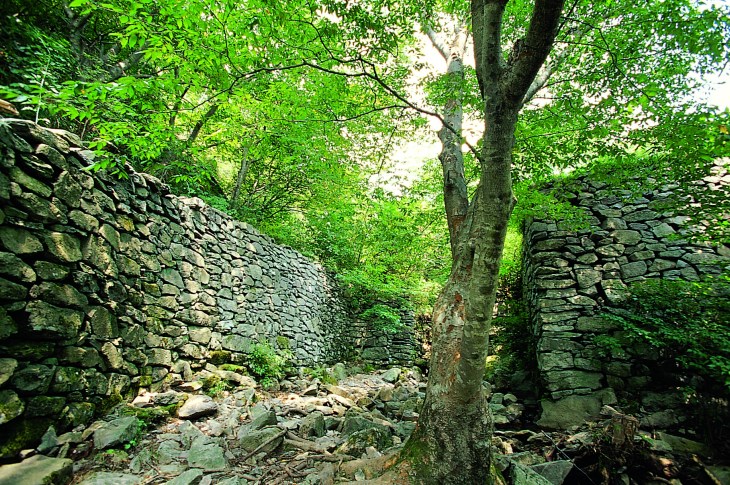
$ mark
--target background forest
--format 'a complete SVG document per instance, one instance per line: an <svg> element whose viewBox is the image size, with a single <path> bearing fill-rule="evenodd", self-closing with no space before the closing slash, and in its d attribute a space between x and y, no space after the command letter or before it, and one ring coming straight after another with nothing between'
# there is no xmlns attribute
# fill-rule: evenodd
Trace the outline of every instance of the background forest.
<svg viewBox="0 0 730 485"><path fill-rule="evenodd" d="M314 258L338 274L357 308L389 325L397 325L397 316L378 303L409 305L427 315L449 271L450 257L438 161L409 158L403 143L435 143L435 125L459 108L468 190L473 192L478 174L472 146L478 138L479 99L474 70L467 61L457 76L444 68L445 46L461 45L462 55L469 45L466 6L458 2L345 2L336 0L269 2L114 0L109 2L8 0L0 9L0 96L20 109L20 116L77 133L94 149L109 148L114 156L98 155L94 169L107 169L124 178L127 165L158 176L181 195L196 196ZM727 112L703 103L704 76L727 68L729 35L726 6L685 1L625 5L620 2L574 2L564 18L554 52L525 101L516 133L514 180L519 203L514 213L501 272L513 284L519 273L521 219L535 212L552 214L568 223L580 224L580 215L559 201L533 189L546 178L576 169L597 172L635 191L647 177L695 180L714 158L727 153ZM727 221L719 217L728 203L723 199L697 204L715 237L727 238ZM517 56L525 4L509 4L504 34ZM687 188L697 200L706 195Z"/></svg>

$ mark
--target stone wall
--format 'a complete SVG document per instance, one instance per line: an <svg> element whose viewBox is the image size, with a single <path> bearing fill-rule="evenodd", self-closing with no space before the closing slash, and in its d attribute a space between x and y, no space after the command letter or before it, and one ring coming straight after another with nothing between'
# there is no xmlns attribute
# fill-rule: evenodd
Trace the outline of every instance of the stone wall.
<svg viewBox="0 0 730 485"><path fill-rule="evenodd" d="M687 237L687 217L675 212L669 213L662 209L670 196L673 187L664 186L637 196L626 190L615 190L601 182L592 182L584 178L579 181L571 203L585 209L589 215L590 227L577 231L564 230L553 221L533 219L525 226L524 267L525 292L537 340L537 359L543 386L542 417L538 424L548 427L565 427L582 422L584 418L597 414L602 404L615 404L617 393L640 394L650 390L652 368L643 364L648 349L635 348L634 354L616 351L608 356L597 347L595 336L617 333L616 324L600 316L611 307L619 307L627 294L627 285L633 282L654 278L696 281L708 274L717 274L730 263L730 250L725 245L715 246L690 242ZM714 174L705 181L701 190L727 190L730 180L724 164L718 164ZM654 405L658 413L670 398L653 392L644 405L649 412Z"/></svg>
<svg viewBox="0 0 730 485"><path fill-rule="evenodd" d="M18 436L32 427L45 430L49 422L60 417L70 426L87 420L107 400L135 385L160 386L183 379L215 357L218 361L241 358L255 342L265 340L279 347L288 347L297 363L310 365L364 357L383 363L412 359L407 347L414 344L410 330L392 337L350 317L330 274L289 247L280 246L247 224L236 221L196 199L176 197L156 178L131 171L127 181L83 170L93 156L72 133L44 129L25 121L0 119L0 436Z"/></svg>

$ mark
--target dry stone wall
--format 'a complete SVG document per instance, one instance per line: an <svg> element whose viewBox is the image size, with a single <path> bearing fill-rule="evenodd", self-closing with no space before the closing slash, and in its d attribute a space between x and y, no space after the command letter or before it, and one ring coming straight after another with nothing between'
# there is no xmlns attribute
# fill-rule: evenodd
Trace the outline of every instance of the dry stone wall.
<svg viewBox="0 0 730 485"><path fill-rule="evenodd" d="M653 378L651 367L641 363L650 357L647 349L635 348L632 352L614 351L609 355L596 344L596 336L614 335L621 330L600 314L608 308L620 306L627 293L627 286L633 282L655 278L697 281L707 275L717 274L730 263L730 250L727 246L692 243L687 238L687 216L663 210L673 188L668 186L649 191L638 197L630 191L617 191L600 182L593 182L584 178L578 182L578 189L570 202L587 210L591 227L578 231L565 230L553 221L534 219L525 226L524 279L526 296L537 340L537 360L543 387L542 417L538 424L548 427L564 428L581 422L587 417L596 415L603 404L615 404L617 392L647 396L647 410L655 405L659 414L667 402L677 399L648 392ZM719 163L711 177L704 181L701 190L727 191L730 182L725 163Z"/></svg>
<svg viewBox="0 0 730 485"><path fill-rule="evenodd" d="M41 128L27 121L0 120L0 435L5 436L5 446L15 436L45 430L49 422L60 418L69 426L87 421L106 401L135 385L159 387L184 379L210 361L237 360L257 341L269 341L276 347L288 347L297 363L310 365L361 357L384 363L412 359L413 338L409 331L393 336L375 331L366 323L351 318L331 276L291 248L280 246L247 224L236 221L196 199L176 197L156 178L132 171L127 181L83 170L93 156L73 134Z"/></svg>

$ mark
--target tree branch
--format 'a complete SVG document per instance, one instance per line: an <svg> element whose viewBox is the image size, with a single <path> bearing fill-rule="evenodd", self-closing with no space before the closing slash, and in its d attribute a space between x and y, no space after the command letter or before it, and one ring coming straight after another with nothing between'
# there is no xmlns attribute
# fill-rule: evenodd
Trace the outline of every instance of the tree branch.
<svg viewBox="0 0 730 485"><path fill-rule="evenodd" d="M504 94L506 102L513 107L519 107L526 93L546 59L552 46L558 30L561 12L564 4L564 0L536 0L525 40L520 47L516 42L517 52L513 52L512 60L501 83L501 90Z"/></svg>
<svg viewBox="0 0 730 485"><path fill-rule="evenodd" d="M444 60L448 60L449 53L446 47L443 43L438 37L438 34L429 26L424 26L423 30L426 34L434 48L438 49L437 50Z"/></svg>

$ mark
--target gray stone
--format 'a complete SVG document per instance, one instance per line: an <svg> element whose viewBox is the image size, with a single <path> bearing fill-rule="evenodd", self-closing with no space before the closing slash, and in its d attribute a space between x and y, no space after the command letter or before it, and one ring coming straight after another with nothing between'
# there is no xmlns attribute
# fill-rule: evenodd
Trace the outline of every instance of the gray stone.
<svg viewBox="0 0 730 485"><path fill-rule="evenodd" d="M28 325L30 329L46 336L53 337L71 338L77 336L83 321L83 313L79 311L63 308L56 307L41 301L32 301L26 305L26 310L29 315L28 320Z"/></svg>
<svg viewBox="0 0 730 485"><path fill-rule="evenodd" d="M623 217L626 222L639 222L655 220L659 218L659 214L653 210L639 210L628 214Z"/></svg>
<svg viewBox="0 0 730 485"><path fill-rule="evenodd" d="M6 382L12 377L14 372L18 365L17 360L10 358L0 358L0 386Z"/></svg>
<svg viewBox="0 0 730 485"><path fill-rule="evenodd" d="M553 485L550 481L527 466L519 463L512 462L510 469L511 485Z"/></svg>
<svg viewBox="0 0 730 485"><path fill-rule="evenodd" d="M18 371L14 375L12 381L14 387L23 393L32 394L44 394L47 392L53 377L54 372L53 369L47 366L38 364L32 364Z"/></svg>
<svg viewBox="0 0 730 485"><path fill-rule="evenodd" d="M28 292L25 286L12 282L3 278L0 278L0 299L13 300L24 300Z"/></svg>
<svg viewBox="0 0 730 485"><path fill-rule="evenodd" d="M185 471L181 473L175 478L171 480L167 481L165 485L195 485L200 481L203 476L203 471L199 469L191 469Z"/></svg>
<svg viewBox="0 0 730 485"><path fill-rule="evenodd" d="M54 458L50 458L43 455L35 455L19 463L4 465L0 467L0 484L9 485L64 485L70 482L72 478L73 468L73 461L69 459Z"/></svg>
<svg viewBox="0 0 730 485"><path fill-rule="evenodd" d="M159 365L168 367L172 365L172 355L170 350L158 348L154 348L147 351L146 354L148 360L148 364L155 365Z"/></svg>
<svg viewBox="0 0 730 485"><path fill-rule="evenodd" d="M541 417L537 424L542 427L553 429L567 429L576 425L582 425L588 420L598 418L601 410L602 406L615 404L616 397L611 388L588 395L572 395L556 401L545 399L541 401L542 412Z"/></svg>
<svg viewBox="0 0 730 485"><path fill-rule="evenodd" d="M36 261L34 264L35 272L40 279L50 281L63 280L71 272L68 268L54 263L43 261Z"/></svg>
<svg viewBox="0 0 730 485"><path fill-rule="evenodd" d="M532 465L530 468L545 478L553 485L562 485L568 475L573 468L572 462L567 460L557 460L555 461Z"/></svg>
<svg viewBox="0 0 730 485"><path fill-rule="evenodd" d="M104 223L100 228L98 232L115 250L119 250L120 246L120 235L118 231L108 224Z"/></svg>
<svg viewBox="0 0 730 485"><path fill-rule="evenodd" d="M14 391L8 390L0 390L0 425L4 424L16 418L22 414L25 408L25 406L23 402Z"/></svg>
<svg viewBox="0 0 730 485"><path fill-rule="evenodd" d="M589 372L577 370L565 370L561 371L552 371L543 373L547 382L546 386L548 390L553 391L568 389L578 389L582 388L597 389L601 388L601 374L593 372Z"/></svg>
<svg viewBox="0 0 730 485"><path fill-rule="evenodd" d="M356 432L372 428L376 428L383 431L389 432L387 427L383 424L377 423L367 418L367 416L354 412L348 412L345 417L342 428L342 435L347 436Z"/></svg>
<svg viewBox="0 0 730 485"><path fill-rule="evenodd" d="M190 327L188 331L189 335L191 341L196 342L203 344L207 344L211 340L212 332L209 328L202 327L198 328L194 327Z"/></svg>
<svg viewBox="0 0 730 485"><path fill-rule="evenodd" d="M201 437L194 440L187 456L188 464L191 468L199 468L208 471L217 471L227 469L227 463L223 448L217 444L208 442L208 437Z"/></svg>
<svg viewBox="0 0 730 485"><path fill-rule="evenodd" d="M125 444L135 438L139 433L141 423L135 416L129 416L116 419L112 421L103 424L93 434L95 448L101 450Z"/></svg>
<svg viewBox="0 0 730 485"><path fill-rule="evenodd" d="M575 272L578 283L579 289L588 288L600 282L602 278L601 272L596 270L588 269L576 269Z"/></svg>
<svg viewBox="0 0 730 485"><path fill-rule="evenodd" d="M647 270L647 264L643 261L638 261L636 262L628 263L621 266L621 273L623 278L634 278L646 274Z"/></svg>
<svg viewBox="0 0 730 485"><path fill-rule="evenodd" d="M236 335L227 335L221 340L221 345L224 349L236 352L246 353L250 351L252 343L250 338L248 338Z"/></svg>
<svg viewBox="0 0 730 485"><path fill-rule="evenodd" d="M63 262L76 262L82 259L81 245L78 239L66 233L54 232L49 232L44 237L44 241L49 252L58 259Z"/></svg>
<svg viewBox="0 0 730 485"><path fill-rule="evenodd" d="M73 179L69 172L63 171L54 185L53 191L55 195L70 207L74 208L78 208L80 204L80 200L83 189L77 181Z"/></svg>
<svg viewBox="0 0 730 485"><path fill-rule="evenodd" d="M31 283L35 282L36 278L36 272L27 264L13 254L2 252L0 254L0 273L11 277L22 282Z"/></svg>
<svg viewBox="0 0 730 485"><path fill-rule="evenodd" d="M99 338L104 339L110 339L118 337L119 333L116 316L104 307L95 307L90 309L87 313L93 334Z"/></svg>
<svg viewBox="0 0 730 485"><path fill-rule="evenodd" d="M394 367L384 372L381 377L384 381L389 383L393 383L397 382L402 372L400 368Z"/></svg>
<svg viewBox="0 0 730 485"><path fill-rule="evenodd" d="M178 410L178 417L182 419L186 419L190 420L217 414L218 406L209 396L201 395L192 395Z"/></svg>
<svg viewBox="0 0 730 485"><path fill-rule="evenodd" d="M111 369L118 370L125 368L125 363L121 353L111 342L106 342L101 346L100 352L104 357L106 362Z"/></svg>
<svg viewBox="0 0 730 485"><path fill-rule="evenodd" d="M83 308L88 304L88 300L85 295L76 290L73 286L65 284L60 284L52 282L43 282L31 288L30 297L34 299L41 300L47 303L63 307Z"/></svg>
<svg viewBox="0 0 730 485"><path fill-rule="evenodd" d="M92 236L87 239L83 247L82 252L84 259L89 262L92 266L98 269L108 276L115 277L118 275L118 270L112 250L111 246L102 238L97 236Z"/></svg>
<svg viewBox="0 0 730 485"><path fill-rule="evenodd" d="M323 413L319 411L315 411L310 413L302 419L299 428L299 435L303 438L315 437L315 438L324 436L325 432L325 421Z"/></svg>
<svg viewBox="0 0 730 485"><path fill-rule="evenodd" d="M160 272L160 276L162 280L175 286L180 289L186 288L185 287L182 276L180 274L177 270L170 268L165 268Z"/></svg>
<svg viewBox="0 0 730 485"><path fill-rule="evenodd" d="M661 223L651 229L652 233L658 238L662 238L676 233L675 229L666 223Z"/></svg>
<svg viewBox="0 0 730 485"><path fill-rule="evenodd" d="M283 441L284 437L280 428L272 426L246 434L239 439L239 444L241 448L247 452L251 452L263 444L269 442L260 451L270 452L276 449ZM277 438L274 438L278 435L281 435Z"/></svg>
<svg viewBox="0 0 730 485"><path fill-rule="evenodd" d="M390 432L386 427L380 428L369 428L353 432L354 433L348 435L346 440L336 451L336 453L354 456L359 456L366 452L367 448L372 447L379 451L387 448L392 445L392 440Z"/></svg>
<svg viewBox="0 0 730 485"><path fill-rule="evenodd" d="M143 478L136 475L114 472L93 472L83 479L78 485L138 485L143 483Z"/></svg>
<svg viewBox="0 0 730 485"><path fill-rule="evenodd" d="M65 398L58 396L36 396L29 399L26 404L25 416L28 417L46 417L45 416L58 417L66 403Z"/></svg>
<svg viewBox="0 0 730 485"><path fill-rule="evenodd" d="M631 230L616 230L611 234L616 242L628 246L635 245L641 241L641 233L637 231Z"/></svg>
<svg viewBox="0 0 730 485"><path fill-rule="evenodd" d="M626 248L623 244L609 244L607 245L598 247L595 252L600 255L606 257L617 257L623 255Z"/></svg>
<svg viewBox="0 0 730 485"><path fill-rule="evenodd" d="M50 187L28 175L17 167L12 167L9 171L10 179L21 186L45 198L49 198L52 192Z"/></svg>
<svg viewBox="0 0 730 485"><path fill-rule="evenodd" d="M54 427L51 425L41 439L41 442L36 449L39 453L43 454L47 454L59 445L58 438Z"/></svg>

